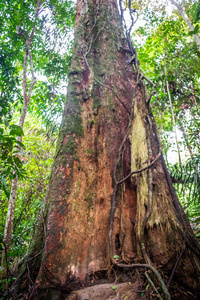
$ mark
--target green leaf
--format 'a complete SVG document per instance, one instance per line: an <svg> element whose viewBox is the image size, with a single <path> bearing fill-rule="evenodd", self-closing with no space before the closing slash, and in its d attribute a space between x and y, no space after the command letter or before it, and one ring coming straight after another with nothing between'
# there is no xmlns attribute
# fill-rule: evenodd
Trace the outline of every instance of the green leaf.
<svg viewBox="0 0 200 300"><path fill-rule="evenodd" d="M200 51L197 50L197 54L200 59Z"/></svg>
<svg viewBox="0 0 200 300"><path fill-rule="evenodd" d="M25 145L21 142L20 141L16 141L16 143L22 147L24 149L25 149Z"/></svg>
<svg viewBox="0 0 200 300"><path fill-rule="evenodd" d="M10 126L11 128L10 135L13 135L20 136L24 135L23 130L20 126L16 125L12 125Z"/></svg>
<svg viewBox="0 0 200 300"><path fill-rule="evenodd" d="M193 31L189 31L188 35L189 33L189 35L193 35L198 33L199 25L197 24L194 29Z"/></svg>
<svg viewBox="0 0 200 300"><path fill-rule="evenodd" d="M8 189L7 190L6 181L5 179L2 175L2 186L5 194L8 200L10 196L10 193Z"/></svg>
<svg viewBox="0 0 200 300"><path fill-rule="evenodd" d="M113 258L115 259L119 259L119 256L118 255L114 255Z"/></svg>
<svg viewBox="0 0 200 300"><path fill-rule="evenodd" d="M115 290L118 288L116 286L112 286L112 289Z"/></svg>
<svg viewBox="0 0 200 300"><path fill-rule="evenodd" d="M197 24L194 29L195 34L198 33L199 25Z"/></svg>

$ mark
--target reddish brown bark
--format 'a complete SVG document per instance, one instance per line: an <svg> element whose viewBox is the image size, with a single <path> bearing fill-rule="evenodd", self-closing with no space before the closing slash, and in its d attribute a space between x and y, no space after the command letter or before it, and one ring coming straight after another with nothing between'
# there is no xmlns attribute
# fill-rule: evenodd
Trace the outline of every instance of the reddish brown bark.
<svg viewBox="0 0 200 300"><path fill-rule="evenodd" d="M37 292L41 298L58 299L66 292L83 284L91 284L94 280L94 273L109 270L111 261L115 263L113 256L117 254L122 262L119 268L126 271L125 263L135 268L140 262L144 265L139 267L144 269L145 263L152 264L165 272L166 279L170 275L182 249L186 247L174 276L175 281L180 273L181 280L191 288L197 289L198 277L193 265L195 261L198 268L199 250L173 189L162 156L146 170L130 177L122 183L118 182L134 170L142 169L153 161L161 153L155 125L151 110L146 100L145 89L142 81L137 81L137 75L131 63L131 57L127 42L124 38L119 20L116 1L103 0L99 1L77 1L75 40L71 70L69 77L68 94L54 163L47 197L42 213L41 223L35 236L28 258L28 269L32 270L31 279L35 284L32 296ZM190 261L188 248L193 251L194 260ZM24 280L20 288L26 288L29 279ZM27 274L27 267L23 267L25 274Z"/></svg>

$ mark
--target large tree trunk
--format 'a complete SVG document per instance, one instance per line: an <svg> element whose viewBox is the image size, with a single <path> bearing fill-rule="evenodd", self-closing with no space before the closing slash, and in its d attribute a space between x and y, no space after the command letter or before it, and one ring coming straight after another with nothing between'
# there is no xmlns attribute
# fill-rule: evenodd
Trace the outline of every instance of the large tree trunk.
<svg viewBox="0 0 200 300"><path fill-rule="evenodd" d="M71 70L69 77L68 93L48 193L39 224L26 261L23 265L18 282L20 289L24 294L29 282L36 283L31 297L37 292L38 298L53 299L61 299L65 293L83 284L91 284L99 274L111 268L110 263L115 264L115 269L125 273L128 267L148 268L159 267L166 277L170 275L181 252L181 258L172 280L179 280L191 290L198 287L199 250L173 189L162 157L154 120L146 98L144 85L131 64L131 54L120 23L116 0L86 1L78 0L77 4L75 28L75 40ZM138 171L136 175L126 176L134 171ZM124 262L118 265L118 261ZM121 180L127 176L126 180Z"/></svg>

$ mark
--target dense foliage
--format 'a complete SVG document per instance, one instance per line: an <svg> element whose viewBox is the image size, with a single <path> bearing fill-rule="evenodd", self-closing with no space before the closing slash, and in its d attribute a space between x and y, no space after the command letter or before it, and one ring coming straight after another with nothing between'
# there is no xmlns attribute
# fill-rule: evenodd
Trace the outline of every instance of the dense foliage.
<svg viewBox="0 0 200 300"><path fill-rule="evenodd" d="M37 222L37 218L44 198L54 154L55 144L63 110L64 103L66 96L67 76L70 67L75 5L70 1L41 1L41 6L37 19L35 14L39 1L31 1L22 0L18 1L0 1L0 18L1 30L0 57L0 175L0 204L1 208L0 217L0 245L3 250L3 237L11 186L11 180L17 176L19 180L15 210L11 250L6 254L10 263L14 262L16 257L22 257L25 252L31 236L31 231ZM18 125L23 105L23 95L24 91L23 80L25 74L28 86L30 90L32 69L37 80L32 91L27 117L23 129ZM32 60L29 56L26 71L24 67L24 59L26 51L26 43L34 27L34 33L30 49ZM24 138L21 142L18 137Z"/></svg>
<svg viewBox="0 0 200 300"><path fill-rule="evenodd" d="M71 44L69 39L73 25L74 15L74 5L69 1L43 1L43 5L37 20L34 16L37 4L37 2L20 0L22 1L0 1L0 9L1 42L0 51L0 91L1 95L0 102L0 124L1 122L0 135L1 151L0 155L2 168L1 171L1 181L4 188L6 178L12 179L13 174L18 175L23 174L23 170L17 155L15 155L15 146L21 142L16 141L16 137L24 133L17 125L18 121L13 123L12 118L15 112L20 112L23 105L23 85L22 78L24 58L26 46L23 37L23 33L28 39L34 27L34 34L31 48L31 52L33 63L33 68L37 79L31 99L29 110L33 115L41 117L49 127L52 122L56 126L57 117L62 115L63 104L66 92L66 87L67 75L70 64L70 54ZM31 62L29 62L26 74L30 85Z"/></svg>

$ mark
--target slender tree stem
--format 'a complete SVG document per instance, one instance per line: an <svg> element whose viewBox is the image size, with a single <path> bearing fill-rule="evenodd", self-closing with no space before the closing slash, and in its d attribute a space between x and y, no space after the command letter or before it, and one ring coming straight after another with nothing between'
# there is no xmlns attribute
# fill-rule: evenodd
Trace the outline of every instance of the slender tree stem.
<svg viewBox="0 0 200 300"><path fill-rule="evenodd" d="M181 170L181 174L182 172L182 164L180 152L180 147L178 141L177 128L175 118L173 107L171 96L169 88L169 84L167 76L166 64L166 60L164 57L164 70L165 74L166 84L167 89L168 97L170 104L171 111L173 124L174 129L174 133L177 147L178 153L179 163Z"/></svg>

